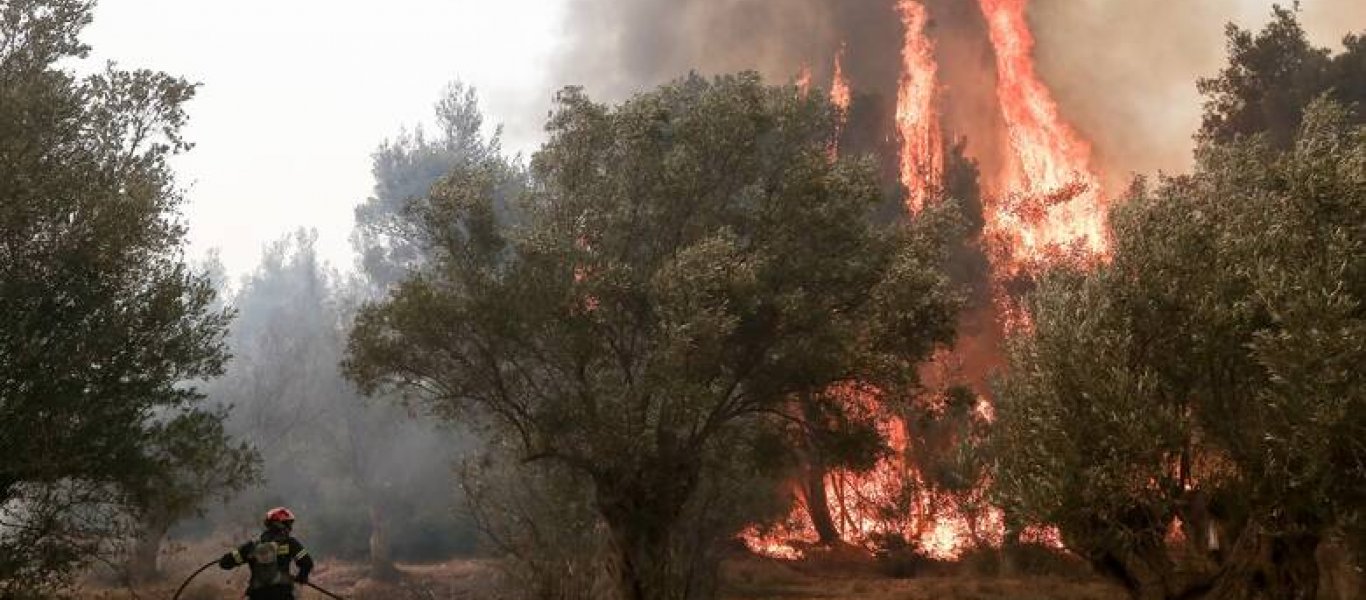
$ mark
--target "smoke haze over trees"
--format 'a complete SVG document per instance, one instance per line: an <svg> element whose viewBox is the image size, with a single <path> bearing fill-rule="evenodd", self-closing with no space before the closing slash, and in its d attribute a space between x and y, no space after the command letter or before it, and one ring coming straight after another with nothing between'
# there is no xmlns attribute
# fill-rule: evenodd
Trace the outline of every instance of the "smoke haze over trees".
<svg viewBox="0 0 1366 600"><path fill-rule="evenodd" d="M319 261L310 232L298 232L269 247L261 266L243 281L232 302L238 312L228 342L235 356L227 373L208 390L213 399L232 409L228 430L253 444L263 456L263 484L237 497L227 514L243 526L256 523L262 506L288 505L308 517L300 526L315 551L373 561L375 569L386 570L394 558L409 560L471 550L473 541L454 516L451 503L456 497L450 474L458 442L457 437L416 420L398 406L362 398L338 371L351 313L367 292L362 282L342 277Z"/></svg>
<svg viewBox="0 0 1366 600"><path fill-rule="evenodd" d="M249 514L261 505L288 503L304 510L313 508L311 544L340 557L366 557L374 577L394 577L393 561L441 558L474 550L472 523L458 513L459 495L452 475L459 459L474 444L459 424L441 428L421 420L395 398L364 399L341 377L339 366L353 313L364 301L384 297L390 287L427 262L427 240L417 235L409 217L437 181L458 166L477 164L498 157L498 137L485 141L474 90L456 81L435 104L438 130L431 136L419 127L382 143L373 154L374 195L357 207L352 242L357 252L357 274L346 276L323 264L315 248L316 233L300 231L270 246L256 272L244 279L233 300L239 314L228 342L236 357L228 373L215 387L214 399L233 407L232 429L263 451L266 485L234 502L237 514Z"/></svg>
<svg viewBox="0 0 1366 600"><path fill-rule="evenodd" d="M890 576L1019 577L1061 573L1141 599L1271 600L1361 595L1366 542L1366 42L1366 31L1348 34L1338 47L1312 33L1334 19L1366 24L1366 7L1342 0L1272 10L1265 28L1227 27L1221 65L1217 22L1251 4L1228 0L1158 11L1155 2L888 0L568 0L570 37L554 78L573 83L556 93L543 146L527 157L505 154L501 127L488 127L474 88L456 80L435 99L434 126L398 130L371 153L372 194L355 205L351 265L324 261L316 228L299 228L270 243L251 272L232 278L214 253L199 263L186 258L185 192L174 171L197 85L165 73L108 66L83 73L91 3L77 0L0 0L0 600L55 597L68 592L161 597L170 575L254 536L266 507L289 506L326 583L347 582L346 598L457 595L451 564L489 571L498 585L469 593L496 597L682 600L798 594L728 568L777 557L829 581L851 576L891 595ZM1080 147L1068 181L1009 179L1028 158L1044 164ZM1039 222L1086 193L1095 212L1066 214L1060 237ZM1159 166L1188 173L1130 178ZM1023 151L1017 138L1051 129Z"/></svg>
<svg viewBox="0 0 1366 600"><path fill-rule="evenodd" d="M610 0L570 0L567 28L570 38L554 84L579 83L612 100L694 69L706 74L755 68L773 81L793 79L804 66L811 67L816 81L828 81L834 55L847 44L849 75L856 89L886 94L895 85L901 33L894 0L783 0L644 0L624 4ZM1037 35L1039 69L1081 131L1092 141L1107 168L1106 181L1121 187L1130 174L1186 170L1191 164L1190 134L1201 122L1195 79L1216 71L1226 54L1215 32L1230 22L1258 24L1267 18L1267 4L1248 0L1212 0L1182 4L1177 11L1165 0L1134 0L1119 2L1036 0L1030 3L1029 19ZM928 0L941 64L990 65L990 48L962 40L983 26L974 1ZM1303 1L1302 19L1317 45L1337 44L1352 24L1366 22L1366 6L1353 0ZM979 80L945 81L955 110L980 111ZM996 144L995 130L959 129L973 146ZM1152 42L1159 31L1162 43Z"/></svg>

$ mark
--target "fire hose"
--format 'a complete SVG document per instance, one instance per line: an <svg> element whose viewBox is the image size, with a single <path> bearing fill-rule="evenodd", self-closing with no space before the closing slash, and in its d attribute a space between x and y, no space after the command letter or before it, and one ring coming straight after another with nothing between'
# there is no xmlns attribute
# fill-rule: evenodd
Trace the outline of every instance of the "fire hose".
<svg viewBox="0 0 1366 600"><path fill-rule="evenodd" d="M172 600L178 600L184 590L194 578L207 569L219 563L215 560L207 563L200 567L184 580L175 593ZM315 590L335 600L344 600L346 599L317 585L310 582L303 582L302 584Z"/></svg>
<svg viewBox="0 0 1366 600"><path fill-rule="evenodd" d="M322 588L310 582L306 582L302 585L305 585L335 600L346 600L340 596Z"/></svg>
<svg viewBox="0 0 1366 600"><path fill-rule="evenodd" d="M217 564L216 560L207 563L200 567L188 577L183 582L176 591L173 597L173 600L179 600L181 594L191 581L206 569Z"/></svg>

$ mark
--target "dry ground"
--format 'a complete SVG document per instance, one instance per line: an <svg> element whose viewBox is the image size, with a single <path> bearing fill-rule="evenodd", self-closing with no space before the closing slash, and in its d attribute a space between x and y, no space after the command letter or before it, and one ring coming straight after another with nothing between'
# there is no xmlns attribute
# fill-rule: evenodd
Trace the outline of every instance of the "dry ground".
<svg viewBox="0 0 1366 600"><path fill-rule="evenodd" d="M462 560L430 565L400 565L401 578L394 582L379 582L365 578L363 567L351 564L323 564L314 571L312 582L349 600L416 600L465 599L496 600L500 597L496 592L496 570L485 561ZM243 570L228 572L212 567L195 579L182 595L180 600L211 600L240 598L247 577ZM162 584L134 589L97 584L91 585L78 598L93 600L168 600L191 569ZM312 589L302 588L297 596L301 600L327 599L324 595Z"/></svg>
<svg viewBox="0 0 1366 600"><path fill-rule="evenodd" d="M1123 590L1083 574L1015 577L984 576L944 572L905 578L894 578L878 573L875 567L865 561L847 560L790 563L756 558L732 560L724 567L724 596L728 600L781 600L827 598L877 600L1119 600L1128 598Z"/></svg>
<svg viewBox="0 0 1366 600"><path fill-rule="evenodd" d="M878 562L858 549L808 550L806 561L792 562L761 558L737 551L723 566L722 600L793 600L810 599L899 600L1126 600L1125 591L1087 574L1084 565L1055 553L1023 555L1018 560L1031 575L1019 577L994 576L998 564L993 553L971 556L955 564L915 562L893 565ZM399 581L385 583L367 579L362 565L322 559L314 573L313 582L350 600L423 600L456 599L506 600L510 597L498 591L499 573L496 563L488 560L456 560L434 564L401 564ZM162 567L168 575L168 582L131 590L107 578L89 583L78 597L84 600L169 600L181 580L229 545L227 537L168 548ZM244 568L227 573L214 566L199 576L181 598L185 600L238 599L247 579ZM1361 572L1338 569L1326 574L1320 600L1366 600ZM304 589L299 600L325 599L316 591ZM890 566L917 577L897 578L888 576ZM1347 563L1343 557L1323 556L1329 564Z"/></svg>
<svg viewBox="0 0 1366 600"><path fill-rule="evenodd" d="M739 558L726 564L723 600L867 599L871 600L1105 600L1125 598L1119 589L1082 577L1044 576L1017 578L938 575L904 579L889 578L860 567L849 568L795 564L756 558ZM496 568L488 561L462 560L430 565L401 565L402 579L395 583L381 583L364 578L360 566L323 562L312 578L317 584L350 600L378 600L499 599ZM242 572L225 572L213 567L198 577L181 598L185 600L201 600L238 598L246 575ZM92 600L168 600L183 576L177 570L173 582L132 590L92 585L80 597ZM321 599L325 597L313 590L304 590L300 600Z"/></svg>

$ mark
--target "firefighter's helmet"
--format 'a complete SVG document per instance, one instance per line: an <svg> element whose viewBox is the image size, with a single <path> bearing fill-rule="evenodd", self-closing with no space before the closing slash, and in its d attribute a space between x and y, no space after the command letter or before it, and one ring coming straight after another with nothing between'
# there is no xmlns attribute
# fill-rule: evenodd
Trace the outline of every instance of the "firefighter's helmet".
<svg viewBox="0 0 1366 600"><path fill-rule="evenodd" d="M277 507L267 511L265 519L265 525L269 528L282 528L287 529L291 528L295 520L295 516L288 508L282 507Z"/></svg>

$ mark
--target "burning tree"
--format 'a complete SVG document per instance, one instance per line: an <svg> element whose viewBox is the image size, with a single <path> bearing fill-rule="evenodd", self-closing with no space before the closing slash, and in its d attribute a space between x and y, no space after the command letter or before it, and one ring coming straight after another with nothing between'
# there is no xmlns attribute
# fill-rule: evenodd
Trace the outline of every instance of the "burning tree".
<svg viewBox="0 0 1366 600"><path fill-rule="evenodd" d="M552 138L532 160L532 191L502 211L493 205L499 174L489 164L458 168L437 185L420 219L436 260L398 286L388 300L363 310L353 333L348 370L367 389L393 386L417 395L443 414L477 419L517 449L523 461L554 465L591 488L591 507L615 551L622 597L681 598L703 594L711 568L704 552L748 522L732 500L745 486L734 483L715 489L755 457L766 432L778 432L777 410L792 398L851 381L897 391L915 382L915 366L952 328L956 303L943 270L945 219L925 218L916 225L874 225L867 216L882 199L871 163L830 157L837 115L826 100L785 87L764 87L754 74L707 81L693 76L611 108L593 103L577 88L564 90L548 127ZM695 528L698 513L709 513L714 528Z"/></svg>
<svg viewBox="0 0 1366 600"><path fill-rule="evenodd" d="M894 167L881 173L896 184L900 202L894 218L920 220L926 208L951 198L964 209L968 237L952 250L953 282L970 289L972 301L958 320L958 347L937 356L933 388L918 396L889 398L884 394L866 394L880 410L845 393L804 402L799 417L819 437L859 441L859 435L873 429L895 442L878 462L846 460L809 442L800 456L805 463L798 492L802 514L794 513L783 530L745 537L752 547L778 556L795 554L786 539L827 544L842 541L873 548L888 538L940 557L955 556L969 545L1002 539L1004 518L986 502L986 465L969 465L962 448L980 444L990 412L987 372L1003 362L999 343L1003 329L1028 324L1020 302L1041 267L1060 260L1092 262L1106 253L1103 192L1087 140L1069 124L1034 66L1034 39L1026 18L1028 0L981 0L971 3L924 0L897 0L837 9L852 14L873 10L901 25L895 53L857 33L832 56L831 99L844 110L836 152L869 150ZM971 410L944 410L946 395L965 400L953 404ZM824 430L810 426L815 416L831 424ZM969 149L967 139L949 133L981 135ZM832 406L845 409L835 417L819 414ZM894 98L894 105L877 102L879 91ZM895 69L868 69L895 58ZM984 65L979 58L988 52L996 59ZM809 87L812 76L808 69L801 80ZM972 485L959 479L971 470Z"/></svg>
<svg viewBox="0 0 1366 600"><path fill-rule="evenodd" d="M1316 551L1328 535L1344 534L1361 548L1363 492L1366 488L1366 383L1363 379L1366 281L1366 132L1339 106L1322 100L1309 108L1292 150L1281 155L1262 137L1204 146L1195 174L1137 189L1114 217L1114 261L1089 271L1061 270L1044 277L1030 305L1033 327L1012 345L1010 369L1000 389L1001 470L997 485L1006 504L1028 518L1057 525L1067 546L1131 589L1136 597L1314 598L1319 579Z"/></svg>

